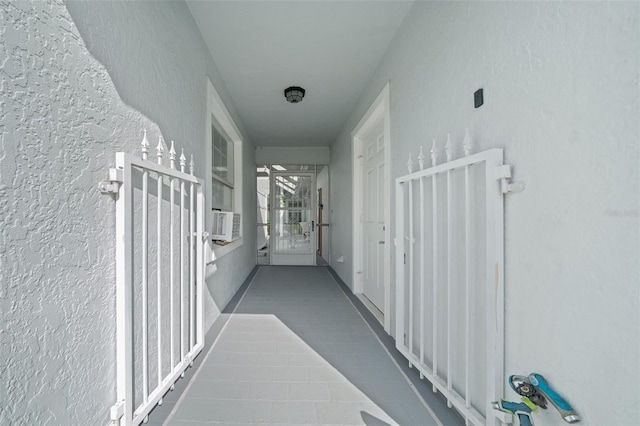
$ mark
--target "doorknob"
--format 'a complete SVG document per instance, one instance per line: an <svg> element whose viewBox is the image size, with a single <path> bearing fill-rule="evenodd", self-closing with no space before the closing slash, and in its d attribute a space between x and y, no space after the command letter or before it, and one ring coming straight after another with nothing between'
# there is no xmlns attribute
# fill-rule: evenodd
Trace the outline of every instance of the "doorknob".
<svg viewBox="0 0 640 426"><path fill-rule="evenodd" d="M379 245L385 244L385 241L381 240L379 241L378 242Z"/></svg>

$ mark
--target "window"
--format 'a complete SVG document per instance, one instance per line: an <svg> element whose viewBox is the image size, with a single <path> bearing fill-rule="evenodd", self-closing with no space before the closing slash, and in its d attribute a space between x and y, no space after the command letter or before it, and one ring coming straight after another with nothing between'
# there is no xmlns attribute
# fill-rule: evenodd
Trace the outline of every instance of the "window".
<svg viewBox="0 0 640 426"><path fill-rule="evenodd" d="M212 126L211 131L212 135L211 142L212 157L211 161L212 167L212 208L227 211L233 211L234 170L234 144L224 133L220 128L219 124L212 117Z"/></svg>
<svg viewBox="0 0 640 426"><path fill-rule="evenodd" d="M207 168L206 175L206 180L208 184L206 202L207 208L211 213L207 218L206 228L211 232L214 225L214 210L236 213L232 217L240 217L240 238L229 245L214 247L216 258L242 245L242 215L243 211L242 194L242 137L231 116L211 82L207 80L207 102L206 153L210 163Z"/></svg>

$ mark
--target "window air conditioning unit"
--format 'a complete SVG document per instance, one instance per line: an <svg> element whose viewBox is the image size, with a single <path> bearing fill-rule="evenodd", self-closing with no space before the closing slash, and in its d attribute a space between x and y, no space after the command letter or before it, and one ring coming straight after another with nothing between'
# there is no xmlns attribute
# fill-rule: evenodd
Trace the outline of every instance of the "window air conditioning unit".
<svg viewBox="0 0 640 426"><path fill-rule="evenodd" d="M241 214L232 212L213 211L213 226L212 239L230 242L240 238L240 230Z"/></svg>

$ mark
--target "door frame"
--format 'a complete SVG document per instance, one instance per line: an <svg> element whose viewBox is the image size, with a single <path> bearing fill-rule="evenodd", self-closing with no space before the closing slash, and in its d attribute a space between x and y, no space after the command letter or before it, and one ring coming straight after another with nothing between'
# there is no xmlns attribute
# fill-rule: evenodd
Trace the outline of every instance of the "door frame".
<svg viewBox="0 0 640 426"><path fill-rule="evenodd" d="M352 147L353 217L353 238L352 242L353 270L352 280L354 293L362 293L363 289L362 281L363 271L362 242L364 233L362 220L363 214L363 158L362 142L364 138L378 123L383 122L384 131L384 183L387 196L385 202L385 235L384 258L384 328L387 333L391 334L391 319L393 315L391 311L391 247L392 243L391 234L391 204L390 200L391 188L390 165L390 119L389 96L389 82L387 82L382 90L351 133Z"/></svg>

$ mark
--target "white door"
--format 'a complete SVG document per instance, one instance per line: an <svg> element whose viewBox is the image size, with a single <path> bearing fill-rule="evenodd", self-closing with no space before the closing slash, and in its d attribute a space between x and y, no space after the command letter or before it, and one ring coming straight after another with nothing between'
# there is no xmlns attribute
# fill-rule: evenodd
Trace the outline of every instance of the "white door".
<svg viewBox="0 0 640 426"><path fill-rule="evenodd" d="M271 186L271 265L316 265L316 190L315 173L303 172L272 172Z"/></svg>
<svg viewBox="0 0 640 426"><path fill-rule="evenodd" d="M385 191L384 178L385 174L384 131L382 120L362 141L362 152L364 157L363 166L362 192L363 244L363 280L362 284L363 294L384 314L385 303L384 298L384 267L385 263L384 259L385 231L385 206L387 195Z"/></svg>

